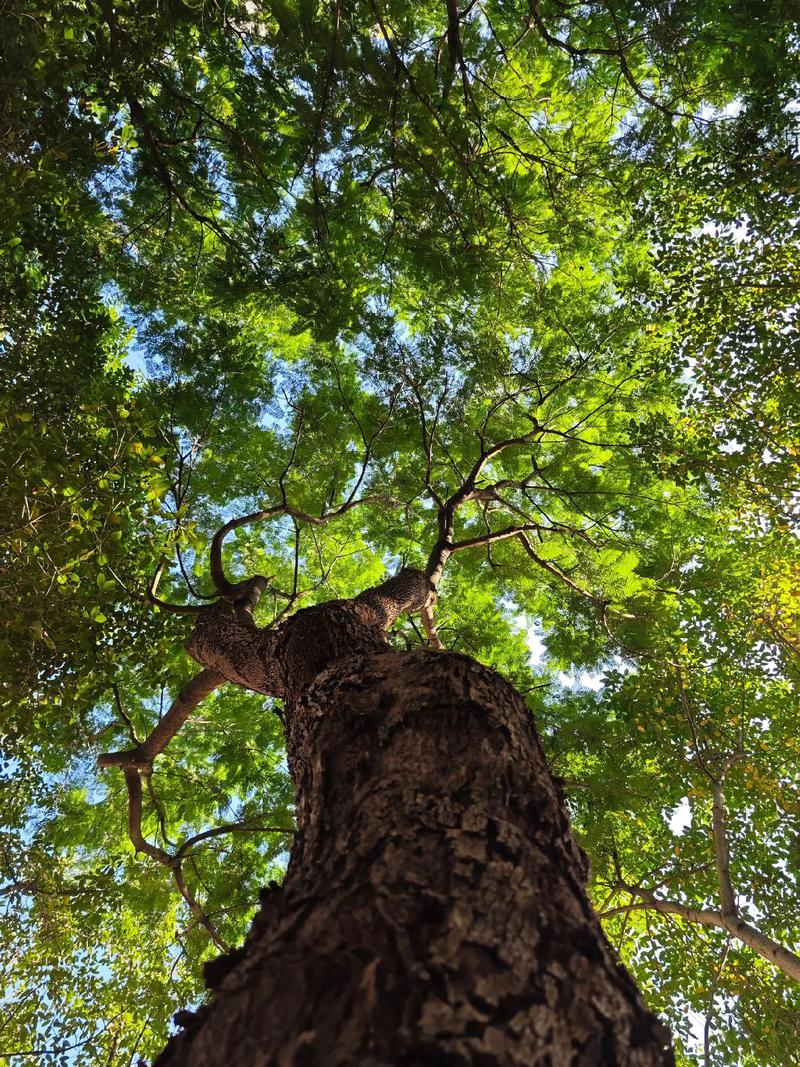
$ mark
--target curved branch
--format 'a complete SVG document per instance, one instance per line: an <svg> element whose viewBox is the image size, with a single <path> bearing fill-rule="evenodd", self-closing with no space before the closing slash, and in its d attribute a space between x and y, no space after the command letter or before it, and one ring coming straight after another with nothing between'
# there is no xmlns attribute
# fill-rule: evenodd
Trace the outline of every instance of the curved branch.
<svg viewBox="0 0 800 1067"><path fill-rule="evenodd" d="M726 916L720 911L694 907L675 901L658 898L650 892L636 887L624 886L625 890L641 899L628 904L613 908L601 913L599 917L603 919L635 910L653 910L665 915L675 915L688 921L724 930L773 964L785 974L800 982L800 956L785 948L739 917Z"/></svg>
<svg viewBox="0 0 800 1067"><path fill-rule="evenodd" d="M540 567L565 584L571 589L595 605L601 608L605 606L605 601L582 587L575 582L558 566L544 559L536 553L525 531L520 531L517 536L529 557Z"/></svg>
<svg viewBox="0 0 800 1067"><path fill-rule="evenodd" d="M213 537L210 549L210 573L212 581L215 587L222 596L229 595L235 586L226 577L222 562L222 548L225 538L237 528L267 519L280 514L285 514L287 510L286 505L282 504L230 520L217 530Z"/></svg>
<svg viewBox="0 0 800 1067"><path fill-rule="evenodd" d="M188 888L184 879L181 864L181 850L174 856L147 841L142 832L142 795L141 776L139 770L125 769L124 773L128 795L128 836L137 852L141 852L172 871L175 884L198 923L205 928L216 945L224 952L228 952L231 948L220 935L194 896Z"/></svg>
<svg viewBox="0 0 800 1067"><path fill-rule="evenodd" d="M182 859L189 851L193 847L203 841L229 833L240 832L263 832L289 834L294 832L294 827L279 827L255 825L240 822L238 823L226 824L208 829L190 837L179 847L175 855L175 859Z"/></svg>
<svg viewBox="0 0 800 1067"><path fill-rule="evenodd" d="M169 853L147 841L142 832L142 789L140 771L126 768L124 772L126 785L128 792L128 835L136 851L147 855L161 864L170 868L174 866L175 860Z"/></svg>
<svg viewBox="0 0 800 1067"><path fill-rule="evenodd" d="M370 494L357 499L350 498L334 509L319 515L314 515L292 507L286 502L230 520L217 530L213 537L210 549L210 574L215 587L224 598L229 599L242 587L254 579L246 579L244 583L231 583L225 575L222 559L222 547L227 536L236 529L281 515L287 515L298 521L322 527L332 520L363 504L380 502L392 507L400 506L401 502L392 497L381 494Z"/></svg>
<svg viewBox="0 0 800 1067"><path fill-rule="evenodd" d="M183 843L174 855L148 841L142 832L142 775L146 776L149 786L152 761L169 743L197 705L211 692L223 684L225 678L216 671L205 669L195 676L183 688L165 716L143 742L132 751L105 754L97 760L101 767L119 766L123 771L128 795L128 836L137 853L142 853L171 870L177 888L198 923L205 928L216 945L224 952L229 952L230 948L189 889L183 876L181 862L191 847L203 840L234 830L253 829L245 824L234 824L209 830L193 836ZM155 797L151 789L151 795L164 832L163 812L159 810Z"/></svg>
<svg viewBox="0 0 800 1067"><path fill-rule="evenodd" d="M171 870L177 888L198 923L205 928L216 945L224 952L230 951L230 947L221 936L188 887L183 876L182 862L191 848L204 840L230 832L257 831L292 833L292 828L252 826L244 823L230 824L212 828L197 834L186 840L173 855L147 841L142 832L142 797L141 772L126 768L124 772L128 795L128 836L137 852L141 852Z"/></svg>
<svg viewBox="0 0 800 1067"><path fill-rule="evenodd" d="M185 615L196 615L200 613L204 610L204 606L194 605L180 605L165 601L156 596L157 589L164 571L166 561L162 558L157 568L146 594L148 601L161 609L174 614Z"/></svg>
<svg viewBox="0 0 800 1067"><path fill-rule="evenodd" d="M119 767L127 771L149 770L154 758L164 750L200 702L213 691L226 681L223 675L213 670L204 669L192 678L181 690L164 716L150 733L146 739L133 749L114 753L105 753L98 758L99 768Z"/></svg>

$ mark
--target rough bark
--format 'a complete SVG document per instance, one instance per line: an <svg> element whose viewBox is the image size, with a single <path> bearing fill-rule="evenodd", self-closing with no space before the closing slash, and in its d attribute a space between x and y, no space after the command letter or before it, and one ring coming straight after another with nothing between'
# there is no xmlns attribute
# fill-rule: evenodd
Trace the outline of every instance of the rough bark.
<svg viewBox="0 0 800 1067"><path fill-rule="evenodd" d="M419 610L431 595L423 575L386 594L374 589L351 602L337 602L299 612L264 643L287 700L287 749L297 795L298 829L285 882L266 891L246 945L219 970L213 1002L194 1016L181 1016L184 1032L172 1040L158 1061L159 1067L342 1065L646 1065L672 1064L668 1033L646 1008L630 977L615 960L585 894L586 860L572 837L560 794L551 777L525 703L501 677L464 656L435 652L397 653L388 648L382 630L410 602ZM192 653L205 666L226 673L209 633L194 642Z"/></svg>

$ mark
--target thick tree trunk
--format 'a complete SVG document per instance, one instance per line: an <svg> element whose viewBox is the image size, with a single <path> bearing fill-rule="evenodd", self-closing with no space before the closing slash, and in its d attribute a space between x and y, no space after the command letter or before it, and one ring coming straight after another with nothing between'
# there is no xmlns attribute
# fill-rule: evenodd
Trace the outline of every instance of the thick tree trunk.
<svg viewBox="0 0 800 1067"><path fill-rule="evenodd" d="M390 651L380 631L386 621L367 596L298 613L282 636L270 639L269 652L282 663L282 688L287 697L287 746L297 794L299 828L284 884L266 891L247 942L217 986L212 1004L189 1019L158 1060L159 1067L334 1065L657 1065L673 1063L668 1033L648 1011L629 976L615 960L585 895L586 861L570 832L566 815L523 701L498 675L460 654ZM209 666L211 629L196 639L193 654Z"/></svg>

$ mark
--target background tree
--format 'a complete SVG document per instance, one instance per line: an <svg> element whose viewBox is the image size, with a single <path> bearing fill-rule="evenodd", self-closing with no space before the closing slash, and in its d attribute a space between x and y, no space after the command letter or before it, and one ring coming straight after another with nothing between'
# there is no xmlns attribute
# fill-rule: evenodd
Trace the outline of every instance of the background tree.
<svg viewBox="0 0 800 1067"><path fill-rule="evenodd" d="M428 550L436 505L474 460L478 429L494 403L498 433L544 432L489 472L500 498L470 503L464 539L530 522L553 528L528 543L509 537L452 556L435 619L442 643L498 668L527 694L594 861L598 898L622 951L689 1049L705 1037L707 1062L782 1062L793 1039L791 984L725 933L645 910L632 886L687 906L720 909L711 837L713 786L698 764L746 749L726 780L732 878L748 921L789 951L798 949L791 914L795 782L784 760L795 738L794 469L796 370L791 343L796 220L791 108L797 35L790 5L677 5L669 10L485 3L454 14L446 5L71 5L59 2L4 10L4 350L7 521L3 589L18 605L4 649L7 822L4 832L8 1011L0 1052L77 1047L76 1055L114 1063L160 1048L169 1012L199 996L201 961L219 950L161 868L135 859L125 829L122 775L95 776L94 756L144 737L189 675L180 621L154 614L142 595L164 551L169 561L160 596L209 592L200 560L221 521L283 498L317 518L355 493L382 497L322 525L282 520L238 533L225 564L237 574L275 574L262 616L359 591ZM246 695L220 691L163 756L145 802L144 834L163 848L221 824L292 825L278 719ZM225 943L240 941L261 884L278 874L286 836L254 830L205 838L184 865L189 892ZM606 672L602 691L565 693L562 680ZM677 841L667 823L686 796L693 829ZM407 623L396 634L401 646L422 640ZM125 350L138 378L113 364ZM668 695L678 703L656 732Z"/></svg>

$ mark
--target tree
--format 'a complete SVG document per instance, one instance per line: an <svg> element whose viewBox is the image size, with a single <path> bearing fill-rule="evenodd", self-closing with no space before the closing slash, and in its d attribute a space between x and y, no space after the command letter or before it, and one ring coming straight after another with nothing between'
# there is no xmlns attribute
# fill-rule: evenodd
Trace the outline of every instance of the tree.
<svg viewBox="0 0 800 1067"><path fill-rule="evenodd" d="M217 1062L228 1056L294 1061L299 1055L326 1062L398 1062L575 1060L641 1063L672 1062L666 1030L648 1014L631 981L611 955L585 895L586 861L569 833L566 815L522 699L496 675L465 657L446 653L392 652L383 634L402 613L422 611L429 633L435 634L430 607L451 554L516 535L535 558L526 535L540 524L526 524L456 541L457 510L474 500L499 498L498 486L478 484L487 463L522 440L512 439L484 447L462 485L438 509L439 536L424 572L408 568L355 598L304 609L265 631L254 627L251 614L269 580L259 576L231 584L221 566L222 538L236 526L282 514L307 519L287 504L227 522L211 545L211 570L220 600L201 610L189 643L190 654L203 666L146 740L132 750L101 756L101 766L123 768L129 793L129 832L134 845L169 868L202 923L208 921L185 890L180 864L202 833L169 855L142 836L142 777L152 774L152 762L206 694L225 682L284 700L288 755L296 787L299 823L286 883L265 894L246 949L224 959L225 978L211 1012L179 1017L186 1031L158 1061L164 1063ZM340 507L316 519L322 523L357 503L352 494Z"/></svg>
<svg viewBox="0 0 800 1067"><path fill-rule="evenodd" d="M92 768L98 752L139 746L189 677L181 620L140 596L160 564L164 603L206 593L205 547L234 515L278 507L272 522L238 528L222 573L273 575L254 612L260 627L304 618L296 608L356 597L405 567L422 572L438 535L436 515L491 443L534 435L486 463L476 496L457 509L455 537L471 543L450 557L434 612L440 642L502 672L525 697L593 865L591 891L622 956L676 1034L679 1059L702 1047L706 1062L782 1063L795 1038L796 986L727 929L692 923L688 911L722 912L713 836L715 785L724 762L730 880L740 918L785 952L795 951L795 570L793 480L797 418L790 330L797 219L791 132L797 34L791 5L564 8L557 4L406 5L392 4L42 4L4 12L5 229L2 233L5 414L13 558L4 558L4 592L25 607L12 619L3 653L8 832L2 850L10 1012L0 1052L65 1051L104 1063L158 1051L173 1006L197 1002L203 960L242 939L261 884L280 877L293 819L279 702L227 685L207 697L142 781L141 842L181 864L138 860L125 828L126 775ZM404 615L388 636L398 656L438 639ZM679 838L670 828L678 814L693 821Z"/></svg>

